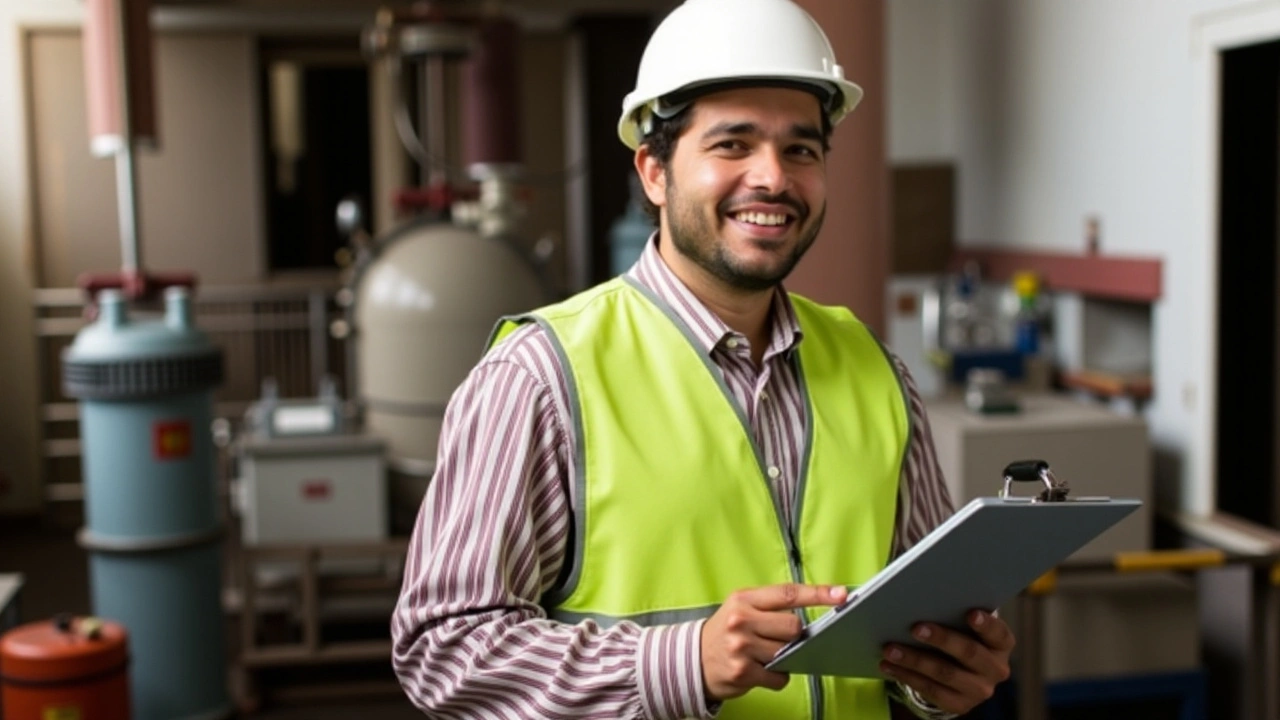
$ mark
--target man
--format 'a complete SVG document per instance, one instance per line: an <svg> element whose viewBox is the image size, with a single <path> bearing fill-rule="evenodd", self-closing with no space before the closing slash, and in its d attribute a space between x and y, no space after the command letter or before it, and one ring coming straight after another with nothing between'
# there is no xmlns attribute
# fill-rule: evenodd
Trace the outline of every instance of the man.
<svg viewBox="0 0 1280 720"><path fill-rule="evenodd" d="M825 164L830 130L854 107L862 90L845 80L824 34L791 0L688 0L657 28L642 61L636 91L627 97L619 127L660 227L630 273L554 306L499 325L491 348L451 400L442 434L437 469L415 531L393 628L396 670L409 696L423 710L442 717L831 718L948 717L979 705L1006 676L1013 637L1003 621L983 612L971 615L975 637L923 623L916 635L938 652L886 647L883 669L889 681L785 676L764 669L770 657L801 631L801 612L812 619L921 538L952 511L933 452L925 411L906 372L847 310L822 307L783 291L780 284L817 236L826 209Z"/></svg>

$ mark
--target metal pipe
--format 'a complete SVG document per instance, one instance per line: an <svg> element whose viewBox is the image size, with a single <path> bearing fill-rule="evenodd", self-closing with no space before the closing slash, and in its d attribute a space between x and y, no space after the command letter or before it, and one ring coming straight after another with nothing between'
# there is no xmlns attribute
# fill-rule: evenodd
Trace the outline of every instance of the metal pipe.
<svg viewBox="0 0 1280 720"><path fill-rule="evenodd" d="M451 163L448 155L449 143L449 116L447 112L447 59L441 56L432 54L425 56L419 65L419 135L425 148L429 162L423 169L422 186L434 186L451 181Z"/></svg>
<svg viewBox="0 0 1280 720"><path fill-rule="evenodd" d="M129 0L114 0L116 40L120 127L120 144L116 156L117 195L122 259L122 269L126 274L140 273L142 269L141 238L138 221L139 209L137 194L137 172L134 153L135 147L131 101L128 30L129 22ZM138 3L146 0L131 0Z"/></svg>
<svg viewBox="0 0 1280 720"><path fill-rule="evenodd" d="M1017 716L1018 720L1046 720L1046 701L1044 689L1043 646L1043 596L1032 589L1020 593L1017 600L1017 635L1019 647L1016 654Z"/></svg>
<svg viewBox="0 0 1280 720"><path fill-rule="evenodd" d="M318 385L329 373L328 362L328 347L327 302L325 292L314 290L308 294L309 320L309 344L311 383L313 387Z"/></svg>

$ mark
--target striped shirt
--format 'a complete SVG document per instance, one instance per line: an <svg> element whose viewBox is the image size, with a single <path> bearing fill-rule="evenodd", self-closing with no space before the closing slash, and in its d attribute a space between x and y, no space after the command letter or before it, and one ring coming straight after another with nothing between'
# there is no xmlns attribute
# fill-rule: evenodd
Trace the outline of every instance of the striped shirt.
<svg viewBox="0 0 1280 720"><path fill-rule="evenodd" d="M410 545L402 591L392 621L394 669L411 701L434 717L539 718L553 717L670 719L713 716L702 687L699 621L650 628L624 622L605 629L588 620L573 626L548 620L538 600L554 585L570 551L567 541L575 505L575 444L566 375L546 331L532 323L519 329L475 367L450 400L442 428L436 472L424 499ZM774 498L789 523L805 435L804 398L790 357L803 335L785 291L774 296L770 344L757 368L746 337L731 329L695 297L664 263L652 239L629 274L669 304L712 358L745 413L774 480ZM912 431L901 477L893 554L907 550L954 511L935 456L924 407L904 365L895 358L897 369L906 382ZM891 695L922 718L947 717L904 688L891 685Z"/></svg>

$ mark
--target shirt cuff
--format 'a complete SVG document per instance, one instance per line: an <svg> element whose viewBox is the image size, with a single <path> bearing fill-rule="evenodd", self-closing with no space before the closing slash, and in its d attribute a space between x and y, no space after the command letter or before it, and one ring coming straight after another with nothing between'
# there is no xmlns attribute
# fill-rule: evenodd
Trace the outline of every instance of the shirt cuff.
<svg viewBox="0 0 1280 720"><path fill-rule="evenodd" d="M904 684L894 683L891 687L890 695L896 699L917 717L923 720L951 720L959 716L941 709L923 698L912 688Z"/></svg>
<svg viewBox="0 0 1280 720"><path fill-rule="evenodd" d="M646 720L679 720L683 718L696 718L707 720L715 717L715 709L708 706L704 688L701 664L701 633L704 622L700 620L686 623L642 628L637 651L637 679L642 706Z"/></svg>

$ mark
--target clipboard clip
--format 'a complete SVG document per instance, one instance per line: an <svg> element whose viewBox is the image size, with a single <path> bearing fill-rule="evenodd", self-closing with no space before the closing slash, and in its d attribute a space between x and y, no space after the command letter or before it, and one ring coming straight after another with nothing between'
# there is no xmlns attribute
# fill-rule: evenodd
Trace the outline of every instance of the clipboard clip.
<svg viewBox="0 0 1280 720"><path fill-rule="evenodd" d="M1033 498L1028 498L1035 502L1061 502L1067 499L1069 488L1066 482L1055 477L1046 461L1040 460L1021 460L1009 464L1004 471L1004 485L998 497L1005 499L1014 497L1011 491L1013 482L1041 482L1045 488Z"/></svg>

